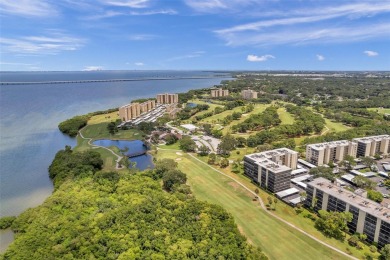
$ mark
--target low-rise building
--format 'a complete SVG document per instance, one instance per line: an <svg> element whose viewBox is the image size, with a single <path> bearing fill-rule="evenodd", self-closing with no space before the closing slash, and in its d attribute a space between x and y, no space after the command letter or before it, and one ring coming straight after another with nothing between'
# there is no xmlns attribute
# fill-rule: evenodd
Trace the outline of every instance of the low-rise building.
<svg viewBox="0 0 390 260"><path fill-rule="evenodd" d="M347 155L351 156L356 158L357 151L357 147L358 147L356 143L345 140L339 140L341 141L326 142L324 143L310 144L306 146L306 160L311 163L317 166L322 166L320 165L328 164L331 162L339 162L344 160Z"/></svg>
<svg viewBox="0 0 390 260"><path fill-rule="evenodd" d="M258 92L256 92L250 89L245 89L247 90L242 90L241 94L243 99L256 99L258 96Z"/></svg>
<svg viewBox="0 0 390 260"><path fill-rule="evenodd" d="M308 183L306 191L307 197L305 201L305 205L317 211L322 210L344 212L348 212L352 213L353 217L352 221L348 225L350 233L363 233L367 235L367 241L371 242L377 242L379 247L383 247L385 245L390 243L390 209L356 194L335 185L325 178L320 177Z"/></svg>
<svg viewBox="0 0 390 260"><path fill-rule="evenodd" d="M221 97L228 96L229 94L229 90L225 90L221 88L217 88L215 89L211 89L211 97Z"/></svg>
<svg viewBox="0 0 390 260"><path fill-rule="evenodd" d="M357 156L360 157L374 156L377 154L383 154L385 155L390 154L390 136L388 135L380 135L376 136L372 136L360 138L355 138L351 141L357 143Z"/></svg>
<svg viewBox="0 0 390 260"><path fill-rule="evenodd" d="M269 190L274 193L290 188L291 173L293 169L297 168L298 153L287 148L278 149L247 155L244 158L244 173L257 183L262 187Z"/></svg>

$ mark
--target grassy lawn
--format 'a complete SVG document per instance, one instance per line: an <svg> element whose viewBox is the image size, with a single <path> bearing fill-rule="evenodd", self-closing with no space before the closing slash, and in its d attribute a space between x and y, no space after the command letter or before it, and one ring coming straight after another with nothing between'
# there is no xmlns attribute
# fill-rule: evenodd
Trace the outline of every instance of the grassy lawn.
<svg viewBox="0 0 390 260"><path fill-rule="evenodd" d="M200 121L200 122L205 123L217 123L224 118L229 115L233 114L233 112L238 112L242 113L242 106L238 107L235 107L235 108L231 110L227 110L219 114L214 115L206 118Z"/></svg>
<svg viewBox="0 0 390 260"><path fill-rule="evenodd" d="M108 122L104 122L102 123L88 125L83 129L81 131L84 137L88 138L111 139L123 139L130 140L141 139L143 133L135 129L125 130L121 130L113 135L112 135L108 132L107 128Z"/></svg>
<svg viewBox="0 0 390 260"><path fill-rule="evenodd" d="M334 132L338 132L345 131L351 128L343 124L338 122L334 122L329 119L325 118L324 117L326 125L330 130L326 133ZM326 130L327 129L323 130L326 131Z"/></svg>
<svg viewBox="0 0 390 260"><path fill-rule="evenodd" d="M380 114L390 114L390 108L368 108L368 110L376 112Z"/></svg>
<svg viewBox="0 0 390 260"><path fill-rule="evenodd" d="M295 122L294 118L291 114L287 112L285 108L281 107L282 108L278 108L277 112L281 121L281 124L293 124Z"/></svg>
<svg viewBox="0 0 390 260"><path fill-rule="evenodd" d="M93 116L88 120L88 124L92 125L93 124L97 124L105 122L113 122L119 119L118 111L116 111L106 114L97 115Z"/></svg>
<svg viewBox="0 0 390 260"><path fill-rule="evenodd" d="M187 174L189 183L195 195L198 199L205 200L222 206L233 215L240 230L248 239L250 243L260 246L265 253L272 259L346 259L343 256L333 251L277 220L265 212L253 198L251 194L230 179L216 172L207 166L200 163L187 155L179 156L174 152L166 151L159 151L158 158L171 158L176 160L179 164L179 168Z"/></svg>
<svg viewBox="0 0 390 260"><path fill-rule="evenodd" d="M180 150L179 143L179 141L176 142L176 143L169 145L159 145L158 147L162 149L176 150Z"/></svg>

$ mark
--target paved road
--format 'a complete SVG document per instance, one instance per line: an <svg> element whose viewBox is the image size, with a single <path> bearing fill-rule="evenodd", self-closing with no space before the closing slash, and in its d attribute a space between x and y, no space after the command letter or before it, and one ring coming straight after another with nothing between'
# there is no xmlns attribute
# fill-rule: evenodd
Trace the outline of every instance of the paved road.
<svg viewBox="0 0 390 260"><path fill-rule="evenodd" d="M272 213L271 211L267 210L262 200L258 196L258 200L261 207L269 214L275 218L279 220L309 237L327 247L349 258L358 260L354 257L342 251L337 248L330 245L315 237L287 221ZM249 192L255 196L257 196L257 194L243 184L232 177L218 170L206 163L200 160L191 154L187 154L190 156L201 163L204 164L212 169L217 172L229 178L238 184Z"/></svg>

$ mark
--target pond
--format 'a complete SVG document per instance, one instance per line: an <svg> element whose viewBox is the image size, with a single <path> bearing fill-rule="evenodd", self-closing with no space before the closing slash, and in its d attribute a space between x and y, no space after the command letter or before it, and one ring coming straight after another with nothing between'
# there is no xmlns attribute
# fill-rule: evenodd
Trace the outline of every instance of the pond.
<svg viewBox="0 0 390 260"><path fill-rule="evenodd" d="M131 161L129 162L135 162L138 169L142 171L148 168L154 168L153 162L153 158L150 154L146 154L147 148L142 141L138 140L134 140L130 141L126 140L114 140L100 139L102 140L97 140L92 143L96 145L107 147L115 146L119 148L125 155L139 155L128 159Z"/></svg>
<svg viewBox="0 0 390 260"><path fill-rule="evenodd" d="M192 108L194 108L199 104L194 103L188 103L187 102L186 107Z"/></svg>

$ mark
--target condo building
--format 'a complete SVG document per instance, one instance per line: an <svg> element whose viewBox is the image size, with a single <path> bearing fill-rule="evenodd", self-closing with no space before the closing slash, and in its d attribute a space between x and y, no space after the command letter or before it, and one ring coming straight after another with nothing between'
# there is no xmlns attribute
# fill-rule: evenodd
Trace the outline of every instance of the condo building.
<svg viewBox="0 0 390 260"><path fill-rule="evenodd" d="M139 104L141 103L133 103L123 106L119 108L119 116L121 120L125 122L134 119L138 117L142 114L146 112L148 112L152 110L156 107L156 103L155 100L149 100Z"/></svg>
<svg viewBox="0 0 390 260"><path fill-rule="evenodd" d="M177 103L179 102L178 98L178 94L170 94L167 93L163 94L158 94L156 98L158 104L172 104Z"/></svg>
<svg viewBox="0 0 390 260"><path fill-rule="evenodd" d="M357 143L357 156L360 157L374 156L377 154L390 154L390 136L388 135L381 135L377 136L372 136L361 138L355 138L351 141Z"/></svg>
<svg viewBox="0 0 390 260"><path fill-rule="evenodd" d="M274 193L290 188L291 172L292 170L297 168L298 153L287 148L278 149L247 155L244 158L244 173L257 183L262 187L269 190Z"/></svg>
<svg viewBox="0 0 390 260"><path fill-rule="evenodd" d="M333 184L327 179L320 177L307 184L307 190L306 188L307 197L305 201L305 205L312 208L317 211L322 210L344 212L351 212L353 216L352 222L348 223L349 233L363 233L367 235L367 241L371 242L377 242L379 247L383 247L385 245L390 243L390 209L347 190L341 188Z"/></svg>
<svg viewBox="0 0 390 260"><path fill-rule="evenodd" d="M343 161L346 156L349 155L356 158L357 150L358 145L356 143L344 140L340 140L342 141L337 141L321 143L306 145L306 160L311 163L317 166L322 166L320 165L328 164L331 162L338 162Z"/></svg>
<svg viewBox="0 0 390 260"><path fill-rule="evenodd" d="M256 92L250 89L245 89L247 90L242 90L241 94L243 99L256 99L258 96L258 92Z"/></svg>
<svg viewBox="0 0 390 260"><path fill-rule="evenodd" d="M229 90L225 90L221 88L217 88L215 89L211 89L211 97L221 97L228 96L229 94Z"/></svg>

